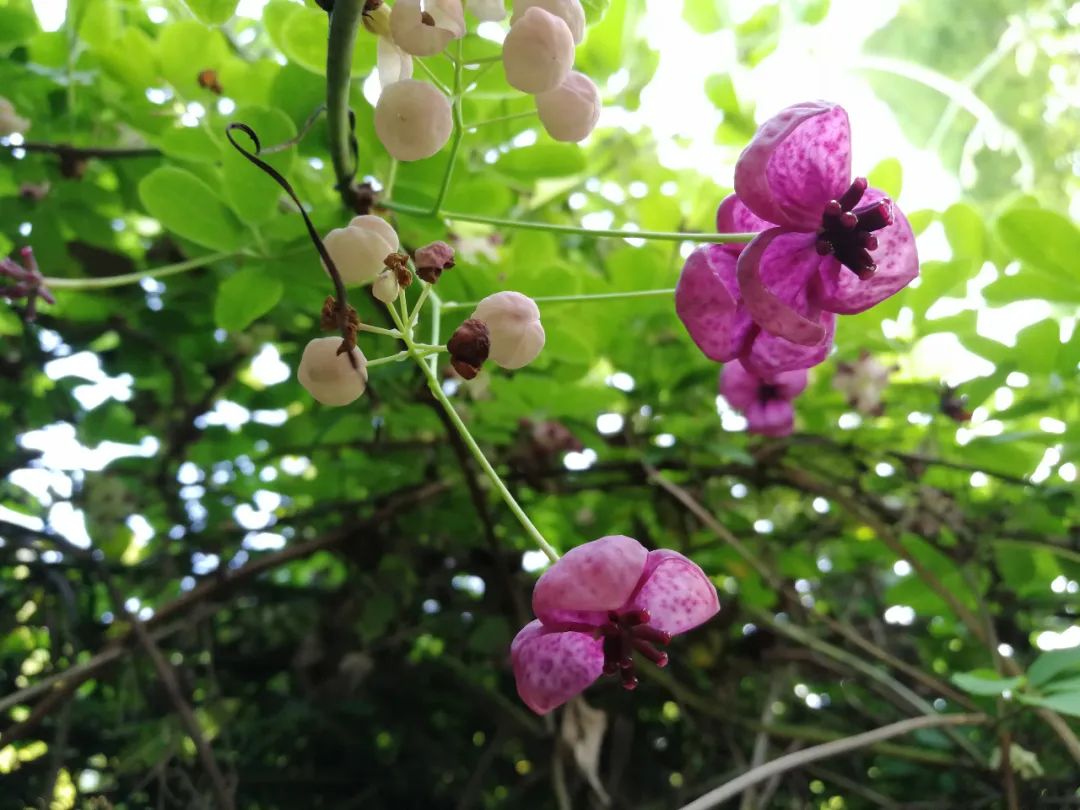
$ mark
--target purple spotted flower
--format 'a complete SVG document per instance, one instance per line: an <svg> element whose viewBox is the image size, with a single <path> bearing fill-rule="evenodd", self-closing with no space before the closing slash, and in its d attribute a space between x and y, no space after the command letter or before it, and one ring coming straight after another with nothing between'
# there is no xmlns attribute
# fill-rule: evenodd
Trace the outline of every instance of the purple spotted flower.
<svg viewBox="0 0 1080 810"><path fill-rule="evenodd" d="M656 647L667 645L672 637L704 623L720 610L716 590L701 568L678 552L663 549L649 552L632 537L606 536L571 550L540 577L533 592L533 609L538 618L522 628L511 645L512 664L520 698L535 712L544 715L584 690L602 674L619 674L623 687L633 689L638 683L634 668L635 651L662 668L669 657Z"/></svg>
<svg viewBox="0 0 1080 810"><path fill-rule="evenodd" d="M865 178L851 179L849 122L844 108L821 101L790 106L765 123L739 158L735 172L735 193L723 201L717 214L718 231L759 233L747 246L711 246L699 249L688 259L676 293L676 309L694 340L706 355L720 363L739 358L760 376L817 365L829 352L837 315L863 312L906 286L919 272L914 236L905 217L883 192L868 187Z"/></svg>
<svg viewBox="0 0 1080 810"><path fill-rule="evenodd" d="M749 432L772 436L785 436L791 434L794 424L794 410L791 402L807 387L808 377L806 369L783 372L764 379L749 370L738 360L726 364L721 372L719 384L720 392L732 407L740 411L747 420Z"/></svg>

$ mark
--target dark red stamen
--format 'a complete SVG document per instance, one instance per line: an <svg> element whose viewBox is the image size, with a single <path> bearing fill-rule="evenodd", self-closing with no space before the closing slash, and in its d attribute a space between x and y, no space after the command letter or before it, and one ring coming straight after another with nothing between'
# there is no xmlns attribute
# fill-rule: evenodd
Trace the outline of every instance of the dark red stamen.
<svg viewBox="0 0 1080 810"><path fill-rule="evenodd" d="M623 688L632 689L637 688L638 680L635 673L634 654L639 653L659 667L665 667L668 662L667 654L657 649L655 645L665 646L671 641L671 634L650 625L651 616L648 610L629 610L624 612L612 611L607 614L608 621L602 625L590 626L586 632L602 638L602 648L604 656L603 673L608 674L619 674ZM578 624L566 625L566 629L578 629Z"/></svg>
<svg viewBox="0 0 1080 810"><path fill-rule="evenodd" d="M876 264L869 253L878 249L878 239L871 233L893 224L893 208L891 200L883 199L859 208L854 207L862 200L868 186L865 178L856 178L838 200L831 200L824 207L821 226L817 231L816 251L820 256L835 255L840 263L851 270L861 279L869 278L877 269Z"/></svg>

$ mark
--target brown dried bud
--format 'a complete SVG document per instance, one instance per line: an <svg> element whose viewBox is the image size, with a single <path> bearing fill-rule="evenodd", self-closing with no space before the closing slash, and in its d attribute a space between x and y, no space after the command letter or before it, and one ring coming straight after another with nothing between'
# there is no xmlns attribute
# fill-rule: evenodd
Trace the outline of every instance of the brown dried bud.
<svg viewBox="0 0 1080 810"><path fill-rule="evenodd" d="M392 253L387 256L384 261L385 266L391 270L394 274L400 287L405 288L411 285L413 278L412 274L408 267L409 257L403 253Z"/></svg>
<svg viewBox="0 0 1080 810"><path fill-rule="evenodd" d="M957 423L968 422L974 414L967 407L967 396L959 393L955 388L945 386L942 390L940 397L940 409L942 413Z"/></svg>
<svg viewBox="0 0 1080 810"><path fill-rule="evenodd" d="M81 180L85 174L88 164L88 160L77 152L73 150L65 149L59 152L59 170L62 176L67 179Z"/></svg>
<svg viewBox="0 0 1080 810"><path fill-rule="evenodd" d="M349 188L348 194L349 204L356 214L361 215L369 215L376 199L376 193L371 183L354 183Z"/></svg>
<svg viewBox="0 0 1080 810"><path fill-rule="evenodd" d="M437 282L444 270L449 269L455 266L455 251L450 245L442 241L437 241L415 251L414 260L419 277L428 283L433 284Z"/></svg>
<svg viewBox="0 0 1080 810"><path fill-rule="evenodd" d="M490 348L490 339L487 325L476 319L469 319L462 323L454 333L447 344L453 368L465 379L470 380L476 377L488 355Z"/></svg>
<svg viewBox="0 0 1080 810"><path fill-rule="evenodd" d="M335 298L327 295L320 313L320 326L325 331L341 330L343 341L336 353L341 354L352 351L356 346L356 338L360 324L359 316L353 307L348 306L344 314L340 311Z"/></svg>
<svg viewBox="0 0 1080 810"><path fill-rule="evenodd" d="M212 69L206 69L198 72L197 80L200 87L209 91L217 95L223 95L223 90L218 75L217 71Z"/></svg>
<svg viewBox="0 0 1080 810"><path fill-rule="evenodd" d="M51 190L51 185L47 180L39 184L29 183L23 183L19 189L19 196L23 199L32 202L39 202L46 198Z"/></svg>

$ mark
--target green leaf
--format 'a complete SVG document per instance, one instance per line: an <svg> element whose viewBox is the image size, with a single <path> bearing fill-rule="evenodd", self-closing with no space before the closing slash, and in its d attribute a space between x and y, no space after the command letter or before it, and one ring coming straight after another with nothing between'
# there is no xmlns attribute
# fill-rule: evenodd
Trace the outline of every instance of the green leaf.
<svg viewBox="0 0 1080 810"><path fill-rule="evenodd" d="M497 170L521 180L532 180L545 177L560 177L578 174L584 171L586 164L584 153L581 148L574 144L537 144L531 146L513 150L501 156L494 166Z"/></svg>
<svg viewBox="0 0 1080 810"><path fill-rule="evenodd" d="M611 0L582 0L582 5L585 12L586 22L587 25L592 25L600 21L610 6Z"/></svg>
<svg viewBox="0 0 1080 810"><path fill-rule="evenodd" d="M1058 675L1080 669L1080 647L1075 647L1070 649L1049 651L1044 653L1037 658L1028 669L1027 675L1032 685L1040 687L1055 679Z"/></svg>
<svg viewBox="0 0 1080 810"><path fill-rule="evenodd" d="M986 696L998 695L1010 690L1014 690L1024 682L1023 676L1008 678L1001 678L993 670L981 669L965 673L956 673L951 677L951 681L960 688L971 694Z"/></svg>
<svg viewBox="0 0 1080 810"><path fill-rule="evenodd" d="M221 328L234 332L244 330L254 321L271 310L280 301L285 287L280 280L269 276L259 268L249 267L227 278L219 287L214 309L215 323Z"/></svg>
<svg viewBox="0 0 1080 810"><path fill-rule="evenodd" d="M1080 255L1080 228L1066 218L1052 211L1040 209L1020 208L1009 211L998 220L997 227L1001 239L1017 258L1030 265L1051 274L1080 281L1080 265L1075 258Z"/></svg>
<svg viewBox="0 0 1080 810"><path fill-rule="evenodd" d="M196 98L208 95L209 91L199 87L198 75L205 70L221 71L230 57L228 44L220 31L207 27L195 20L181 20L166 27L158 39L158 53L162 75L183 95Z"/></svg>
<svg viewBox="0 0 1080 810"><path fill-rule="evenodd" d="M900 196L902 188L902 167L898 159L892 158L887 158L878 163L870 172L867 177L870 186L881 190L894 199Z"/></svg>
<svg viewBox="0 0 1080 810"><path fill-rule="evenodd" d="M163 167L154 170L139 183L139 197L149 213L167 229L198 244L219 250L235 250L243 244L243 234L240 224L229 209L206 183L191 172L175 167Z"/></svg>
<svg viewBox="0 0 1080 810"><path fill-rule="evenodd" d="M204 23L212 25L220 25L229 20L235 13L239 0L183 0L197 18Z"/></svg>
<svg viewBox="0 0 1080 810"><path fill-rule="evenodd" d="M954 259L968 258L981 263L985 255L986 229L982 216L974 207L965 203L957 203L948 208L942 215L941 220L951 247Z"/></svg>
<svg viewBox="0 0 1080 810"><path fill-rule="evenodd" d="M6 6L0 6L0 52L6 51L28 40L37 32L38 28L34 15Z"/></svg>
<svg viewBox="0 0 1080 810"><path fill-rule="evenodd" d="M1080 691L1060 693L1043 696L1020 695L1020 700L1025 704L1038 706L1075 717L1080 717Z"/></svg>

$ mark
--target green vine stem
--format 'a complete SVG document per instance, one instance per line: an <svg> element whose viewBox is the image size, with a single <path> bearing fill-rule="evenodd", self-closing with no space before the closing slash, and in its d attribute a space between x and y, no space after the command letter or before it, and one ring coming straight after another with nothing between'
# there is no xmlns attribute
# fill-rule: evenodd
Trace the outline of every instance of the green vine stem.
<svg viewBox="0 0 1080 810"><path fill-rule="evenodd" d="M675 288L665 288L661 289L592 294L588 294L557 296L544 296L532 297L533 301L539 304L564 303L586 303L654 297L668 297L674 295ZM446 302L442 303L443 311L475 308L479 302Z"/></svg>
<svg viewBox="0 0 1080 810"><path fill-rule="evenodd" d="M378 206L403 214L431 218L441 217L453 221L474 223L512 229L542 231L553 233L580 235L595 238L614 238L726 244L731 243L749 243L759 234L753 233L704 233L624 230L618 229L592 229L576 226L498 218L466 213L443 211L436 213L427 208L390 201L381 201Z"/></svg>
<svg viewBox="0 0 1080 810"><path fill-rule="evenodd" d="M391 302L386 307L402 334L401 338L409 355L413 357L425 377L432 395L444 410L467 447L504 502L530 537L551 562L557 561L560 555L547 541L517 501L475 440L440 385L433 362L430 366L426 359L429 355L429 349L413 341L411 324L403 318Z"/></svg>
<svg viewBox="0 0 1080 810"><path fill-rule="evenodd" d="M69 278L45 277L43 283L51 289L86 290L110 288L140 283L143 279L158 279L200 268L222 260L236 258L242 254L234 252L219 252L154 269L112 276L93 278Z"/></svg>
<svg viewBox="0 0 1080 810"><path fill-rule="evenodd" d="M330 19L327 65L327 122L329 134L329 150L342 199L348 206L351 198L350 185L358 167L354 165L353 138L349 101L351 81L351 64L357 35L361 22L365 0L336 0Z"/></svg>
<svg viewBox="0 0 1080 810"><path fill-rule="evenodd" d="M453 133L450 151L447 165L439 191L432 208L431 215L437 218L448 193L455 166L465 132L462 104L463 86L462 43L459 38L457 42L457 57L454 61L453 100Z"/></svg>

